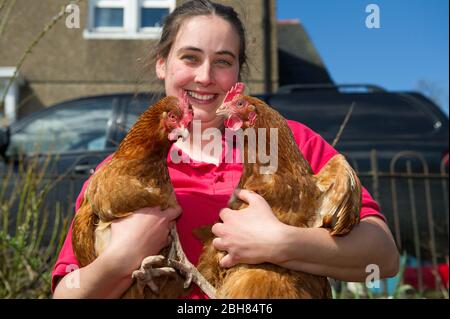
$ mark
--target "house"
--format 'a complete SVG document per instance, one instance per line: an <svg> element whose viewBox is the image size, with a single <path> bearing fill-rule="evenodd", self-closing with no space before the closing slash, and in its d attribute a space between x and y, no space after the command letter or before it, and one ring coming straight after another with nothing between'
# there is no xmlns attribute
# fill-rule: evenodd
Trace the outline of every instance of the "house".
<svg viewBox="0 0 450 319"><path fill-rule="evenodd" d="M10 122L39 109L69 99L96 94L122 92L161 91L162 87L148 63L149 52L161 33L161 20L183 0L90 0L70 1L76 4L66 8L69 1L53 0L30 1L18 0L4 3L0 11L0 93L5 90L6 85L15 72L18 61L36 37L59 12L67 11L32 49L19 71L19 75L8 91L4 113ZM309 40L299 22L276 25L276 0L250 0L242 1L221 0L220 3L233 5L246 26L249 62L243 78L252 93L258 93L275 91L279 85L301 80L298 76L299 71L318 70L317 63L315 68L302 67L305 63L312 66L311 61L320 62L320 58L305 59L306 53L294 52L307 46L315 50L311 44L301 44L293 42ZM287 78L283 82L279 80L281 74ZM330 79L325 76L320 81ZM303 76L304 82L309 76Z"/></svg>

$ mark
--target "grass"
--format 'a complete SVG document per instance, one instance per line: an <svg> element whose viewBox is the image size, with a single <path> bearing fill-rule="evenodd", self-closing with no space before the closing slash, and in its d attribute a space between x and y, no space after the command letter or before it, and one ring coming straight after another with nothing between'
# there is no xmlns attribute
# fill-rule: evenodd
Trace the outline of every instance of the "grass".
<svg viewBox="0 0 450 319"><path fill-rule="evenodd" d="M55 262L68 228L68 218L62 218L61 210L58 203L53 204L54 214L50 214L50 209L45 204L45 198L52 182L44 177L47 163L42 167L29 162L26 166L20 165L16 172L12 165L0 174L0 298L51 298L51 271ZM51 233L48 240L43 240L48 231ZM53 216L53 220L49 220L49 216Z"/></svg>

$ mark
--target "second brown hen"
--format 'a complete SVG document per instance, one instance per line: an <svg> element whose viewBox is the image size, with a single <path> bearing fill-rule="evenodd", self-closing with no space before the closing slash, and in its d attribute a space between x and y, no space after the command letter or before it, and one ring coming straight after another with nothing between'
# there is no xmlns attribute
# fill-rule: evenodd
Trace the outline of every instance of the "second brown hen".
<svg viewBox="0 0 450 319"><path fill-rule="evenodd" d="M292 133L286 121L279 113L259 99L243 95L244 85L239 82L228 94L222 106L217 110L217 114L225 116L225 126L233 130L253 128L257 141L252 144L246 138L243 149L243 172L238 187L256 192L267 201L276 217L285 224L300 227L326 227L333 236L345 235L358 223L361 204L361 187L358 177L342 155L335 155L318 174L314 175L312 169L299 150ZM226 254L215 249L211 238L206 243L197 268L217 290L217 297L222 298L331 298L331 288L327 278L288 269L269 263L253 265L239 264L228 269L219 267L219 262ZM265 138L265 149L270 150L271 137L270 128L277 130L278 164L276 168L263 164L258 157L260 145L259 141ZM230 201L228 207L235 210L243 209L248 205L234 196Z"/></svg>

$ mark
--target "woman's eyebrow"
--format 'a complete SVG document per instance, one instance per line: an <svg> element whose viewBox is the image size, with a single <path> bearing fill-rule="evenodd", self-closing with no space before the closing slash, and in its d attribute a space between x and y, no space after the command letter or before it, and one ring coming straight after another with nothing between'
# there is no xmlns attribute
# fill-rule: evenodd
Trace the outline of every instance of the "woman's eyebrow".
<svg viewBox="0 0 450 319"><path fill-rule="evenodd" d="M185 51L194 51L202 53L204 53L205 52L201 49L196 47L188 46L184 46L186 47L181 47L178 51L179 53ZM232 57L234 59L236 59L236 56L231 51L225 50L220 50L222 51L218 51L214 54L221 55L228 55Z"/></svg>
<svg viewBox="0 0 450 319"><path fill-rule="evenodd" d="M196 47L188 46L184 46L186 47L181 47L178 51L178 52L185 51L193 51L202 52L204 51Z"/></svg>
<svg viewBox="0 0 450 319"><path fill-rule="evenodd" d="M220 51L216 52L216 54L221 55L228 55L232 57L234 59L236 59L235 53L234 55L232 52L225 50Z"/></svg>

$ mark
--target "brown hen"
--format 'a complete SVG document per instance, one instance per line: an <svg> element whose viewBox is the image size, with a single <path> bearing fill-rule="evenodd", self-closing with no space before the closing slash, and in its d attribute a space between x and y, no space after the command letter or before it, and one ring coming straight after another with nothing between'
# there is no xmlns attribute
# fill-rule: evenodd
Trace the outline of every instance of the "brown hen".
<svg viewBox="0 0 450 319"><path fill-rule="evenodd" d="M113 220L124 217L141 208L159 206L162 210L178 205L176 199L166 163L167 155L172 144L180 137L186 138L189 133L187 128L192 118L192 111L186 99L180 101L174 97L165 97L144 112L123 140L111 160L97 170L91 177L81 205L74 218L72 240L74 252L82 268L86 266L104 251L110 240L110 226ZM172 230L173 242L171 246L163 250L159 256L151 256L144 259L140 270L133 273L133 277L137 279L122 298L152 298L177 297L183 290L183 280L172 267L180 252L181 247L178 241L176 230Z"/></svg>
<svg viewBox="0 0 450 319"><path fill-rule="evenodd" d="M243 149L243 171L238 188L250 190L259 194L267 201L276 217L285 224L300 227L326 227L332 236L346 235L359 221L361 202L361 187L358 177L342 155L335 155L318 174L314 175L312 169L299 150L292 133L286 121L279 113L259 99L243 95L244 85L239 82L227 95L222 106L217 110L217 114L226 117L225 126L233 130L253 128L256 136L256 143L251 143L245 138ZM217 251L212 245L212 237L206 243L197 268L217 290L217 297L222 298L331 298L331 288L327 278L288 269L269 263L253 265L240 264L228 269L219 267L219 260L224 256L224 252ZM278 166L274 168L262 163L258 156L259 140L266 137L266 150L270 150L270 128L276 128L278 132ZM247 204L232 196L228 207L235 210L245 208ZM265 133L256 129L266 129Z"/></svg>

